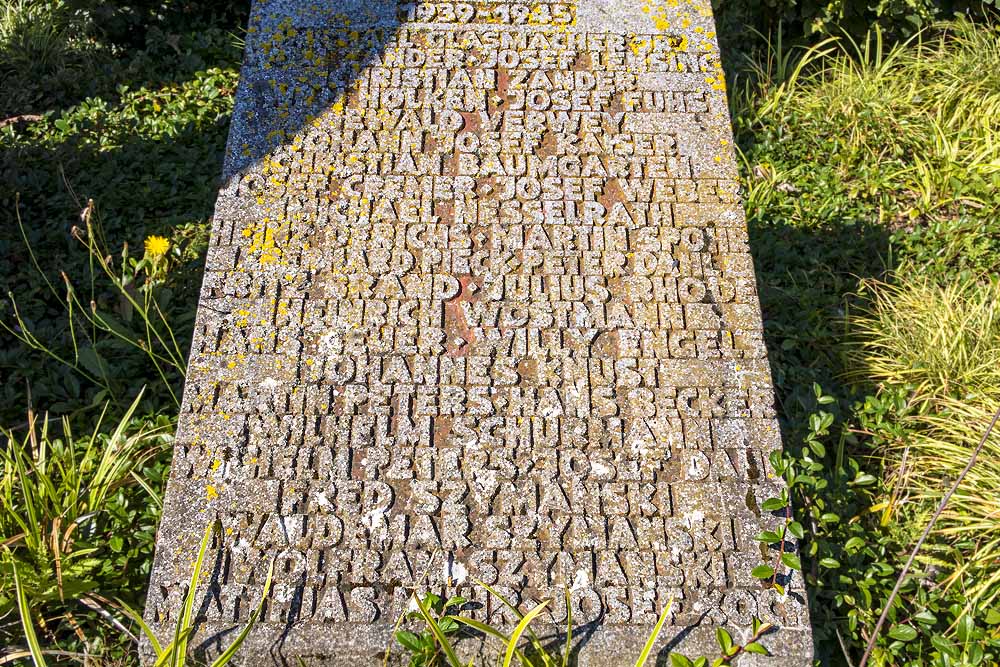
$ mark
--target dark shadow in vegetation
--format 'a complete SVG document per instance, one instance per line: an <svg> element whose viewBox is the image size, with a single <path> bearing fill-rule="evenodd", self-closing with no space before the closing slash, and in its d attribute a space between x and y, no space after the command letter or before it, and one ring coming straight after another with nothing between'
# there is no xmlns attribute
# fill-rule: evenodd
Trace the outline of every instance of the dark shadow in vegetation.
<svg viewBox="0 0 1000 667"><path fill-rule="evenodd" d="M12 293L25 320L40 339L64 348L67 336L67 312L51 293L34 267L17 221L18 214L30 245L49 280L59 290L64 290L63 272L90 301L89 257L83 244L73 237L73 228L83 226L79 216L89 197L94 200L115 266L121 266L121 243L127 243L133 256L143 254L143 239L152 234L170 237L173 229L189 225L191 235L205 234L191 224L210 218L221 171L229 116L206 123L190 123L175 134L151 140L134 133L109 150L81 142L78 135L53 146L38 145L0 146L0 203L5 221L0 227L0 282L4 287L2 316L9 324L14 316L7 294ZM60 364L36 352L28 352L5 331L0 331L0 374L4 375L2 420L6 425L20 422L29 403L38 411L51 410L64 414L90 405L95 390ZM204 253L198 254L172 273L172 285L161 294L186 351L190 337ZM151 374L145 354L110 338L101 340L97 352L112 363L113 377L121 383L120 400L127 404ZM124 317L120 296L96 283L97 300L109 311ZM156 405L155 392L146 395Z"/></svg>
<svg viewBox="0 0 1000 667"><path fill-rule="evenodd" d="M239 48L233 45L246 22L250 2L234 1L203 3L190 0L148 0L124 3L108 3L95 0L70 0L61 6L53 2L14 2L6 15L0 14L0 79L4 93L0 98L0 125L29 122L39 114L64 111L92 96L114 103L122 85L132 89L188 80L195 72L223 63L238 64Z"/></svg>
<svg viewBox="0 0 1000 667"><path fill-rule="evenodd" d="M825 389L841 388L846 367L841 353L844 337L844 316L861 279L882 277L892 267L887 264L890 235L885 225L861 220L832 220L816 228L775 219L765 220L751 218L748 222L751 253L754 259L764 324L765 336L780 410L787 419L803 410L813 410L811 383L818 383Z"/></svg>
<svg viewBox="0 0 1000 667"><path fill-rule="evenodd" d="M843 351L845 327L844 316L862 279L882 277L888 268L890 234L884 225L858 220L831 220L815 228L776 219L749 219L748 226L763 316L765 338L774 382L779 421L785 450L798 456L809 427L809 417L819 409L812 389L815 382L828 394L845 397L857 391L848 386L844 378L847 368ZM817 655L826 664L841 664L843 657L831 624L817 621L829 619L830 613L814 588L806 584ZM816 576L815 563L806 560L806 566ZM830 511L839 510L837 503L831 499Z"/></svg>

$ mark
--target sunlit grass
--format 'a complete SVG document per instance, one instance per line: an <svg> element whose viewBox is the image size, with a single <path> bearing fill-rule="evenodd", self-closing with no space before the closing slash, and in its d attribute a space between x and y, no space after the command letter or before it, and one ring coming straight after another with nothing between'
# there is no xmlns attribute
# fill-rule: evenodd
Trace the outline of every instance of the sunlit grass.
<svg viewBox="0 0 1000 667"><path fill-rule="evenodd" d="M81 606L112 616L99 584L107 575L108 541L128 537L116 533L111 511L123 489L137 484L150 491L148 485L137 473L149 459L161 451L167 434L133 419L141 398L141 393L118 422L108 427L99 419L89 435L74 435L68 420L62 419L60 434L46 416L30 417L25 432L4 431L0 453L0 616L6 616L21 597L30 617L23 622L38 623L43 629L64 621L84 634L76 617Z"/></svg>
<svg viewBox="0 0 1000 667"><path fill-rule="evenodd" d="M0 7L0 70L14 70L37 75L63 65L70 48L71 33L70 29L69 12L63 2L41 2L37 0L5 0Z"/></svg>
<svg viewBox="0 0 1000 667"><path fill-rule="evenodd" d="M896 284L869 283L870 308L851 317L857 344L851 355L857 380L867 379L886 387L907 387L911 410L902 418L906 436L889 445L885 454L899 472L896 496L915 503L934 504L965 466L1000 403L1000 281L992 279L958 281L940 286L905 269L898 274ZM991 603L1000 593L1000 573L995 566L1000 554L1000 432L994 431L977 461L952 498L935 529L938 536L959 550L965 558L954 565L946 583L963 587L970 604Z"/></svg>
<svg viewBox="0 0 1000 667"><path fill-rule="evenodd" d="M747 85L739 105L748 109L759 125L777 128L783 142L794 142L797 149L810 149L811 157L837 169L849 196L881 199L889 219L903 222L930 214L953 214L962 207L1000 211L1000 200L992 194L1000 184L1000 30L997 26L977 25L961 20L942 26L933 38L921 33L910 40L887 48L877 30L865 41L827 40L807 50L783 49L779 39L772 42L770 55L756 69L755 85ZM789 183L807 175L814 162L797 164L798 172L787 175Z"/></svg>
<svg viewBox="0 0 1000 667"><path fill-rule="evenodd" d="M859 379L866 377L876 382L898 385L911 385L917 401L930 402L949 397L977 402L995 401L1000 395L1000 284L994 280L964 280L941 286L921 277L912 268L899 271L897 284L873 282L867 284L872 306L854 319L854 328L860 343L858 358L862 363L855 369Z"/></svg>

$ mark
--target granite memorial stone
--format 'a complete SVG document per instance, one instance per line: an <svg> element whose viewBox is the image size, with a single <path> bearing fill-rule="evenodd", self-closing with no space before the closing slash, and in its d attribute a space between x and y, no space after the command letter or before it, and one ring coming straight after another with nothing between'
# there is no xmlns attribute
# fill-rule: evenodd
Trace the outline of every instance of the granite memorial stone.
<svg viewBox="0 0 1000 667"><path fill-rule="evenodd" d="M753 567L776 559L754 536L785 521L760 506L783 489L767 458L781 446L744 215L741 209L725 86L709 0L629 2L623 0L422 2L259 0L254 4L206 270L146 613L150 625L167 636L176 622L200 540L209 522L217 523L197 601L198 631L192 644L211 654L229 642L260 600L266 571L274 561L274 587L241 655L242 664L365 665L400 660L391 634L415 591L467 597L464 615L509 628L512 614L476 582L486 582L526 609L550 598L537 631L556 638L572 612L579 665L632 665L659 613L673 601L657 650L717 654L713 630L722 624L743 642L755 617L777 627L763 641L773 656L744 655L739 664L811 665L812 646L801 574L783 569L784 593L752 577Z"/></svg>

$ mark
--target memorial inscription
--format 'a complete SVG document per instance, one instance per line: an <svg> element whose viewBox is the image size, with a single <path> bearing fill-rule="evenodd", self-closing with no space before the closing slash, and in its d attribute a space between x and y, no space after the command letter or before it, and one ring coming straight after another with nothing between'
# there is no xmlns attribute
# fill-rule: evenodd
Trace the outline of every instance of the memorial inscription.
<svg viewBox="0 0 1000 667"><path fill-rule="evenodd" d="M553 600L541 622L557 630L573 612L582 664L631 664L663 607L673 604L660 644L689 653L711 651L713 627L726 624L738 639L755 617L775 625L767 664L808 665L813 651L799 574L790 572L784 595L755 581L749 571L770 556L753 537L783 520L760 509L764 499L781 493L767 456L781 447L745 223L740 204L724 80L708 1L319 2L255 1L209 253L146 617L164 634L175 624L200 537L209 521L219 521L200 605L199 641L211 652L215 639L246 620L260 597L269 562L275 561L275 585L242 655L245 664L378 664L415 589L468 597L467 615L494 624L511 623L511 614L475 582L487 583L522 605Z"/></svg>

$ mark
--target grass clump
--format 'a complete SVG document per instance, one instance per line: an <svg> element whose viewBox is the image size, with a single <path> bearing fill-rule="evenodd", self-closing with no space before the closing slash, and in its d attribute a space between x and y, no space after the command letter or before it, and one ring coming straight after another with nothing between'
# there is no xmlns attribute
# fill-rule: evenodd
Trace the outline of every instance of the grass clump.
<svg viewBox="0 0 1000 667"><path fill-rule="evenodd" d="M37 0L6 0L0 10L0 71L13 72L35 76L47 74L64 65L71 49L72 32L70 12L63 2L41 2Z"/></svg>
<svg viewBox="0 0 1000 667"><path fill-rule="evenodd" d="M76 638L75 647L92 654L120 648L106 645L102 626L122 627L115 598L136 602L142 595L133 587L133 576L148 573L160 501L152 486L159 486L163 474L162 453L171 439L169 419L149 420L135 417L141 395L108 433L101 418L88 436L75 435L68 420L61 420L62 434L58 436L47 417L30 417L23 436L5 429L0 459L0 631L16 633L4 625L21 622L13 611L21 597L29 618L21 620L39 626L46 643L67 635Z"/></svg>
<svg viewBox="0 0 1000 667"><path fill-rule="evenodd" d="M3 83L4 94L0 100L0 123L6 124L20 118L34 118L56 90L81 90L84 84L86 69L94 64L98 56L98 46L79 15L63 0L3 0L0 4L0 79Z"/></svg>
<svg viewBox="0 0 1000 667"><path fill-rule="evenodd" d="M996 196L1000 135L999 32L996 26L960 20L920 34L905 44L887 44L876 30L867 40L831 39L808 49L788 49L777 39L732 84L735 127L743 161L748 222L786 446L781 460L798 520L807 528L802 550L818 654L835 665L857 664L908 554L948 484L967 461L997 403L996 285L982 277L1000 274L1000 201ZM895 602L869 664L913 667L998 664L1000 647L995 626L1000 617L989 567L996 557L986 522L992 522L992 496L999 483L987 453L959 489Z"/></svg>
<svg viewBox="0 0 1000 667"><path fill-rule="evenodd" d="M776 216L818 228L841 219L876 223L894 235L892 240L903 254L919 254L930 246L933 255L947 257L948 264L934 263L938 272L947 272L953 266L974 276L1000 267L1000 200L995 195L1000 177L1000 26L959 21L941 27L936 33L921 33L906 43L887 46L877 31L859 44L846 39L829 40L801 53L783 51L776 40L762 63L754 65L751 82L736 101L741 144L747 164L749 186L748 213L751 218ZM891 251L884 254L888 262L904 259ZM933 226L933 238L925 232Z"/></svg>
<svg viewBox="0 0 1000 667"><path fill-rule="evenodd" d="M162 645L156 634L143 620L140 614L126 604L119 601L118 605L124 617L129 619L138 626L151 651L154 666L184 667L188 665L202 667L224 667L230 663L249 635L262 613L270 591L274 570L274 561L268 568L262 590L261 600L252 612L243 628L209 665L195 657L189 649L189 643L196 629L195 603L203 596L203 570L209 545L216 530L219 526L218 522L212 521L207 525L197 554L193 562L192 573L173 632L166 644ZM84 664L92 664L94 660L89 651L82 654L75 654L64 651L44 649L34 630L28 594L17 564L12 562L11 567L14 594L27 648L7 656L13 659L30 658L36 667L47 667L46 655L83 659ZM113 622L134 640L139 640L112 617Z"/></svg>
<svg viewBox="0 0 1000 667"><path fill-rule="evenodd" d="M896 283L871 282L865 285L870 296L868 307L851 318L858 342L855 377L889 385L912 387L912 400L932 408L936 402L948 397L978 403L993 403L1000 399L1000 282L994 279L978 281L962 279L943 286L921 276L917 272L904 269L896 273Z"/></svg>
<svg viewBox="0 0 1000 667"><path fill-rule="evenodd" d="M461 640L470 638L489 639L495 649L485 648L485 663L510 667L513 663L526 667L565 667L575 663L577 647L573 645L572 591L565 588L566 622L563 638L549 635L543 641L532 629L532 623L542 616L552 599L543 599L525 613L493 587L476 580L476 585L495 597L512 613L517 622L508 635L503 629L469 617L465 598L456 595L445 599L433 593L412 593L411 604L415 609L397 620L397 628L406 619L418 622L419 633L404 629L394 632L394 638L409 658L408 667L466 667L459 657ZM670 663L676 667L707 667L710 662L717 667L726 667L745 652L767 656L770 652L758 641L774 627L754 618L751 637L743 644L734 641L727 629L719 628L715 632L720 652L716 658L701 656L692 659L675 652L670 653ZM635 659L634 667L644 667L652 656L660 634L670 614L673 602L669 600ZM387 647L383 661L388 663L392 647Z"/></svg>
<svg viewBox="0 0 1000 667"><path fill-rule="evenodd" d="M905 500L916 504L918 516L930 511L949 484L965 466L1000 404L1000 280L960 280L943 286L916 275L900 271L894 284L875 282L866 285L871 296L868 308L850 318L858 343L852 354L858 376L880 384L884 391L905 391L909 407L902 422L907 428L902 437L886 442L886 454L895 472L893 500L882 520L897 520L914 511L899 507ZM935 528L937 536L950 548L946 585L962 587L968 606L991 605L1000 594L1000 575L994 566L1000 555L1000 432L994 432L986 443L986 449L950 501Z"/></svg>

